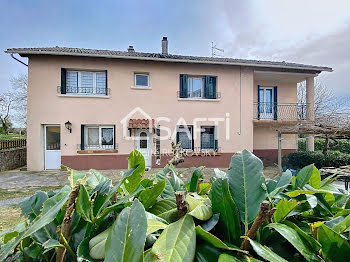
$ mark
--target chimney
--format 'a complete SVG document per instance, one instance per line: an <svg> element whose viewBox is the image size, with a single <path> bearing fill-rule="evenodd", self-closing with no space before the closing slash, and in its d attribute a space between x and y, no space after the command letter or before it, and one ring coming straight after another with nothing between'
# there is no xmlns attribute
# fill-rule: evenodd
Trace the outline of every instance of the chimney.
<svg viewBox="0 0 350 262"><path fill-rule="evenodd" d="M162 42L162 54L164 55L168 55L168 42L167 37L163 37Z"/></svg>
<svg viewBox="0 0 350 262"><path fill-rule="evenodd" d="M129 46L127 50L127 51L131 53L135 52L134 47L133 46Z"/></svg>

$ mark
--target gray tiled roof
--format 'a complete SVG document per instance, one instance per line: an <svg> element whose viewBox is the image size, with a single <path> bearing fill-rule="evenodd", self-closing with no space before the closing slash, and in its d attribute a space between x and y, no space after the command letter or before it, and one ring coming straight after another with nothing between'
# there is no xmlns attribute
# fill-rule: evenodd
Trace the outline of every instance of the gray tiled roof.
<svg viewBox="0 0 350 262"><path fill-rule="evenodd" d="M270 61L241 59L217 57L207 57L193 56L175 55L169 54L165 55L160 53L153 53L133 52L109 50L88 49L82 48L75 48L61 47L55 46L57 47L31 48L9 48L4 52L11 54L18 54L22 56L37 55L54 55L77 56L102 57L109 58L129 59L148 60L170 62L197 63L233 65L237 65L257 67L282 68L287 69L309 70L314 71L332 71L332 68L319 66L308 65L295 63Z"/></svg>

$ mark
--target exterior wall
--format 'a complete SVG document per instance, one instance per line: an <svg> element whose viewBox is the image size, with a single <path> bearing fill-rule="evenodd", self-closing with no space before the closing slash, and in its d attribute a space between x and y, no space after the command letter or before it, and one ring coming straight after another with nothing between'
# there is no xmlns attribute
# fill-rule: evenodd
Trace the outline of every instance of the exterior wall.
<svg viewBox="0 0 350 262"><path fill-rule="evenodd" d="M269 127L255 126L254 131L253 146L255 154L263 159L273 161L277 161L277 156L278 144L277 133L274 128ZM277 86L277 103L297 103L298 100L297 95L297 83L276 82L268 81L270 82L262 81L254 81L254 91L253 89L254 102L258 102L258 85L265 87L273 86ZM285 134L287 135L282 135L282 154L284 155L297 150L297 135Z"/></svg>
<svg viewBox="0 0 350 262"><path fill-rule="evenodd" d="M134 147L133 141L125 140L123 136L123 129L120 121L126 116L137 106L143 109L151 118L164 117L171 118L170 122L161 121L159 125L171 127L173 132L179 118L183 118L187 124L192 124L193 118L225 118L229 114L230 124L228 130L229 139L226 141L226 126L222 121L218 125L218 134L219 146L223 154L231 154L243 149L253 150L253 70L234 66L165 63L146 61L139 61L97 58L38 56L29 57L28 92L28 125L27 129L28 147L28 170L40 170L44 169L43 124L59 124L61 128L61 147L62 163L73 166L75 161L80 162L79 168L97 168L98 160L114 161L126 163L126 156ZM109 98L88 98L66 97L58 95L56 90L61 84L61 68L93 70L107 70L108 87L112 90ZM111 154L85 155L78 154L77 144L80 144L81 124L116 125L116 142L118 146L118 153ZM221 93L221 99L217 101L179 101L177 95L180 74L217 76L217 91ZM134 72L149 72L151 90L142 90L130 89L134 84ZM161 152L170 149L170 143L175 140L175 136L167 141L161 141ZM198 130L195 134L195 148L200 146L200 134ZM213 121L207 119L198 123L198 125L216 125ZM64 127L64 123L69 120L72 124L72 134ZM146 118L142 114L136 113L129 118ZM103 168L115 168L106 164ZM152 141L153 152L155 152L155 145ZM162 129L161 135L167 133Z"/></svg>
<svg viewBox="0 0 350 262"><path fill-rule="evenodd" d="M0 172L3 171L15 169L19 167L22 167L26 165L26 148L13 148L15 149L0 150Z"/></svg>

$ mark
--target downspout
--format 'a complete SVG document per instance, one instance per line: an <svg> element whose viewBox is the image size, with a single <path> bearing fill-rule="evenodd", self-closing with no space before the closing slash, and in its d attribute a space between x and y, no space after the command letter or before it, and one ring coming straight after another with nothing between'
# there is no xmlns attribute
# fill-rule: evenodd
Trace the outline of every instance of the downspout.
<svg viewBox="0 0 350 262"><path fill-rule="evenodd" d="M15 60L24 65L28 67L28 64L27 64L20 60L15 57L14 58L14 54L11 54L11 57Z"/></svg>
<svg viewBox="0 0 350 262"><path fill-rule="evenodd" d="M241 135L242 123L242 85L241 81L242 83L241 78L242 68L240 65L240 106L239 110L240 114L239 132L236 133L239 135Z"/></svg>

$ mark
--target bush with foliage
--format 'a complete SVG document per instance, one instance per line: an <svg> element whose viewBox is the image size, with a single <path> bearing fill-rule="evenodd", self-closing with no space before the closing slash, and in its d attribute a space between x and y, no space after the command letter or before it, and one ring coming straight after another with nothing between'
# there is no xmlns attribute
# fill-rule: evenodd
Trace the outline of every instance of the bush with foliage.
<svg viewBox="0 0 350 262"><path fill-rule="evenodd" d="M275 180L265 179L262 174L263 166L261 161L245 149L232 157L227 173L215 168L215 176L208 181L203 181L203 167L196 168L189 181L183 182L180 178L181 174L171 166L147 178L142 177L145 171L145 162L141 154L134 150L128 158L129 166L120 182L113 186L111 181L96 170L85 172L70 170L70 186L66 186L56 193L39 192L21 204L22 213L28 219L13 229L1 234L0 261L162 261L258 261L262 260L283 262L288 261L344 261L350 254L349 232L350 220L350 200L347 192L334 187L331 183L334 178L330 177L322 181L318 170L313 164L303 168L294 178L288 170Z"/></svg>
<svg viewBox="0 0 350 262"><path fill-rule="evenodd" d="M304 152L295 152L291 153L283 158L283 166L289 168L300 169L307 165L314 164L317 168L328 167L337 167L346 165L350 165L350 154L346 154L335 151L330 151L325 154L319 151L308 151Z"/></svg>
<svg viewBox="0 0 350 262"><path fill-rule="evenodd" d="M334 140L329 140L328 149L331 151L338 151L342 153L350 154L350 140L344 139L339 139L335 142ZM315 138L314 144L315 150L316 151L323 151L325 143L325 139L319 138ZM299 138L298 141L298 151L306 151L306 139L304 138Z"/></svg>

